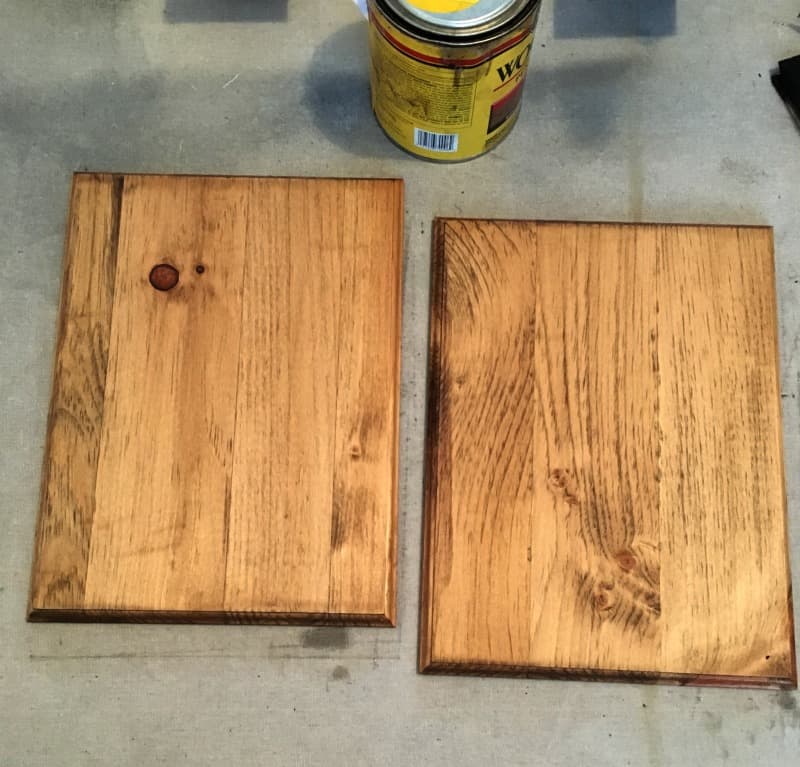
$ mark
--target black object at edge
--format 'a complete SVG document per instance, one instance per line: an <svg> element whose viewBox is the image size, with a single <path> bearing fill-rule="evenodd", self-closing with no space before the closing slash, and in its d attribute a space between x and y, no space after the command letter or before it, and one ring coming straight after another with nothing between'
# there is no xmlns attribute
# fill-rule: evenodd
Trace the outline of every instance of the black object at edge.
<svg viewBox="0 0 800 767"><path fill-rule="evenodd" d="M778 70L772 73L771 80L775 89L790 109L796 119L800 124L800 55L780 61Z"/></svg>

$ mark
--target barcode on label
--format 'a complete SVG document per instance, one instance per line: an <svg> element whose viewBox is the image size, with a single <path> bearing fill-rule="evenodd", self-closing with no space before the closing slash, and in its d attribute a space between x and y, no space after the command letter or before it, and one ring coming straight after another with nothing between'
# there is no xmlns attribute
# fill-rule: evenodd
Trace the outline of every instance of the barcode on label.
<svg viewBox="0 0 800 767"><path fill-rule="evenodd" d="M414 128L414 143L416 147L439 152L456 152L458 148L458 134L445 134L427 131L418 128Z"/></svg>

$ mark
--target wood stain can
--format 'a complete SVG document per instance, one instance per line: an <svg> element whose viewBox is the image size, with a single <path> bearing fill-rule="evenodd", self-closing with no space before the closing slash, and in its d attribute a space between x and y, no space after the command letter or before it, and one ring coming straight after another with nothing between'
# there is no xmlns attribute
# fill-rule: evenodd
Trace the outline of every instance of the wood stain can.
<svg viewBox="0 0 800 767"><path fill-rule="evenodd" d="M541 0L368 0L372 105L377 121L391 140L409 153L435 161L462 161L482 155L490 150L510 133L518 116Z"/></svg>

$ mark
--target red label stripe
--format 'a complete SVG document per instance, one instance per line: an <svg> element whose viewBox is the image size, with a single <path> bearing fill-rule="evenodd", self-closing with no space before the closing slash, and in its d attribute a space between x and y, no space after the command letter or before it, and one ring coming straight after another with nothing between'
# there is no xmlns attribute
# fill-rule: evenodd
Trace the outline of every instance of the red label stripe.
<svg viewBox="0 0 800 767"><path fill-rule="evenodd" d="M529 35L527 30L515 36L497 48L482 56L471 59L447 59L429 56L421 53L405 45L397 39L370 15L372 20L378 30L382 35L392 46L416 60L435 65L451 67L472 67L491 59L512 47Z"/></svg>

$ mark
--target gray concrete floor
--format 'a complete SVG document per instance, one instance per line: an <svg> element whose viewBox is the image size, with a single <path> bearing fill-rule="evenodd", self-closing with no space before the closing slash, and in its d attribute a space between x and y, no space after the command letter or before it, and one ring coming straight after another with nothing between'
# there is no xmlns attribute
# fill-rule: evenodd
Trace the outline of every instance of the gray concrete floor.
<svg viewBox="0 0 800 767"><path fill-rule="evenodd" d="M449 215L772 224L776 235L787 478L794 571L800 571L800 133L769 84L769 69L780 59L800 52L800 1L632 0L546 0L521 122L511 137L491 155L464 165L441 167L412 160L386 141L369 113L364 23L349 0L38 0L4 0L0 16L0 765L297 764L512 764L595 765L799 764L800 700L796 693L423 676L415 674L430 228L433 215ZM251 627L28 625L25 610L50 381L66 206L71 171L85 170L405 177L407 202L403 342L399 629L340 630Z"/></svg>

